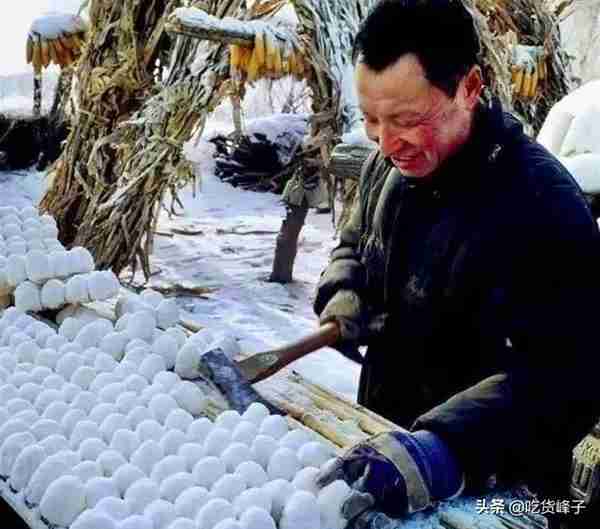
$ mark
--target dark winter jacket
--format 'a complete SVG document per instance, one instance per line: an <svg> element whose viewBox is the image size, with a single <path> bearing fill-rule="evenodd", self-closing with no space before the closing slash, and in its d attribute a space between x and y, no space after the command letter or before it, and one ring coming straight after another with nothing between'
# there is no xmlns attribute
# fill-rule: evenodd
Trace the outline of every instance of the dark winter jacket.
<svg viewBox="0 0 600 529"><path fill-rule="evenodd" d="M369 345L360 381L358 401L404 427L430 430L446 441L458 457L472 485L493 474L525 480L534 488L566 498L572 447L584 437L600 415L600 354L596 342L596 326L600 327L598 311L600 264L600 235L580 189L565 168L549 152L524 134L520 123L494 103L480 104L470 141L426 183L405 178L379 155L370 157L362 171L357 206L321 278L314 307L318 315L338 289L353 289L364 303L355 316L364 323L377 314L386 314L384 330L363 341Z"/></svg>

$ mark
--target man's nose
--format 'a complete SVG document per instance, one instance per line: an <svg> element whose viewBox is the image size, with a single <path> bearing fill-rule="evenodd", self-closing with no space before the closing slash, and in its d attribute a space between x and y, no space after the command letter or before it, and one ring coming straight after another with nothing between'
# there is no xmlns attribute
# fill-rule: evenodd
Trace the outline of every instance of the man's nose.
<svg viewBox="0 0 600 529"><path fill-rule="evenodd" d="M388 157L396 151L397 151L399 146L402 142L397 135L391 134L387 127L380 127L378 134L378 139L379 149L382 154L386 157Z"/></svg>

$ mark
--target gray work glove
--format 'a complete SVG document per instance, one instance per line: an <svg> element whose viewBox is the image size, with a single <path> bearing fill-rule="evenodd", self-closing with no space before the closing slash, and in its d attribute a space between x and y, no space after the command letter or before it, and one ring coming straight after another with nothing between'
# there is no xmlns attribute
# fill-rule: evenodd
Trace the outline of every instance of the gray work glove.
<svg viewBox="0 0 600 529"><path fill-rule="evenodd" d="M340 342L334 347L345 356L354 361L363 364L363 358L357 349L359 345L368 345L370 337L379 335L383 330L387 317L387 313L372 315L356 292L345 289L338 291L326 305L320 316L320 323L324 324L333 321L337 322L340 328L341 336Z"/></svg>
<svg viewBox="0 0 600 529"><path fill-rule="evenodd" d="M358 344L363 332L365 313L362 300L355 291L344 289L338 291L328 302L320 315L320 323L323 324L333 321L337 322L340 328L342 342L354 344Z"/></svg>
<svg viewBox="0 0 600 529"><path fill-rule="evenodd" d="M382 333L388 317L387 313L372 314L355 291L347 289L343 289L338 291L324 308L320 315L320 323L323 324L332 321L336 321L340 326L343 342L361 345L367 344L369 339Z"/></svg>

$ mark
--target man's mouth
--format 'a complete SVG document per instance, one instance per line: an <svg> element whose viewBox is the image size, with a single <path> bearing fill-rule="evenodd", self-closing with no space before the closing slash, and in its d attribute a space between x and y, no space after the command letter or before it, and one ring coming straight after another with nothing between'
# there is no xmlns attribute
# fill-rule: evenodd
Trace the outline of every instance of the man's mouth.
<svg viewBox="0 0 600 529"><path fill-rule="evenodd" d="M414 162L417 157L417 155L413 155L411 156L401 156L403 157L392 156L392 160L393 162L398 164L403 165Z"/></svg>

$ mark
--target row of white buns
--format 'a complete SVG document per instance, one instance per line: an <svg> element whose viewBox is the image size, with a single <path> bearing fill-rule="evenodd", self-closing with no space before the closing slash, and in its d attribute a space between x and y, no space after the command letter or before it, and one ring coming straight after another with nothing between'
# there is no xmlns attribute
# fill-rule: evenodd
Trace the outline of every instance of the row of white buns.
<svg viewBox="0 0 600 529"><path fill-rule="evenodd" d="M57 309L67 304L77 304L108 299L118 295L120 287L118 279L112 271L93 271L86 274L79 274L72 277L65 282L58 279L52 279L46 282L42 286L30 281L24 281L16 289L14 293L15 301L15 307L22 312L32 311L36 312L46 309Z"/></svg>

